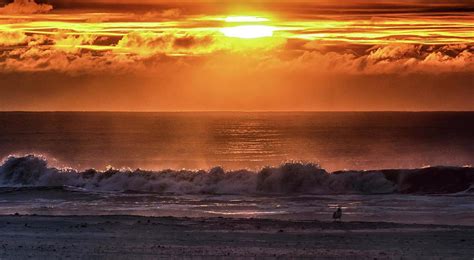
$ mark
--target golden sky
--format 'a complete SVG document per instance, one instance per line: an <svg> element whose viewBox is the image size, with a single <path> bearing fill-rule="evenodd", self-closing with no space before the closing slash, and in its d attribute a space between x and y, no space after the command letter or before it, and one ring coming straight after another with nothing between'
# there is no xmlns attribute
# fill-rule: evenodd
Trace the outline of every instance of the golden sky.
<svg viewBox="0 0 474 260"><path fill-rule="evenodd" d="M467 0L426 1L422 0L350 1L232 1L96 0L0 1L0 105L0 110L121 110L144 111L205 110L474 110L474 2Z"/></svg>

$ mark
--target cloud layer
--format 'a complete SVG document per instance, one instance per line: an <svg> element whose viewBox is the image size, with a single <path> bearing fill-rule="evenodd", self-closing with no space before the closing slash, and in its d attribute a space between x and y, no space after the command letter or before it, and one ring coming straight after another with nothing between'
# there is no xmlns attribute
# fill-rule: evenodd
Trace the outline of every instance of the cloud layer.
<svg viewBox="0 0 474 260"><path fill-rule="evenodd" d="M4 72L27 71L61 71L65 73L105 73L153 71L156 64L171 61L192 67L196 62L204 62L210 66L219 66L215 62L226 56L238 63L252 63L255 69L284 69L309 73L373 74L448 73L474 71L474 46L470 44L457 44L435 45L401 43L376 45L366 45L340 48L340 46L317 46L318 41L291 39L282 39L278 41L271 39L258 39L254 40L230 39L216 33L187 33L167 32L163 33L149 32L133 32L113 38L91 34L71 34L67 32L58 32L51 35L28 35L20 31L1 32L0 45L4 47L0 54L0 69Z"/></svg>

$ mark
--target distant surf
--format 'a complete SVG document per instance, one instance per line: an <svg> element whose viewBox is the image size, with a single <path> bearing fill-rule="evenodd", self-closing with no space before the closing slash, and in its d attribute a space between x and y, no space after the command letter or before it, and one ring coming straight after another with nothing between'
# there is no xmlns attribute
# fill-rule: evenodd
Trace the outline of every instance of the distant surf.
<svg viewBox="0 0 474 260"><path fill-rule="evenodd" d="M267 167L258 171L244 170L226 171L220 167L216 167L209 170L161 170L157 171L108 169L104 171L92 169L81 171L69 168L57 168L49 166L46 157L26 154L26 156L10 156L4 159L0 169L0 192L7 192L17 190L46 189L61 187L68 190L120 192L138 192L166 194L317 194L431 194L472 193L474 184L474 167L452 167L440 166L415 169L403 169L329 172L315 164L307 163L287 163L277 167Z"/></svg>

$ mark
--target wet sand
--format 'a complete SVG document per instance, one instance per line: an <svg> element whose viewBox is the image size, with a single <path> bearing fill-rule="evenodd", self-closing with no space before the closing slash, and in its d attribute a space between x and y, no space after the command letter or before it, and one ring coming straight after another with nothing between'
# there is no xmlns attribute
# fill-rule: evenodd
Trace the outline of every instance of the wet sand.
<svg viewBox="0 0 474 260"><path fill-rule="evenodd" d="M359 259L474 259L474 227L351 222L333 223L313 221L286 221L251 219L238 219L216 218L206 219L192 218L155 218L124 216L72 216L64 217L42 216L0 216L0 259L23 259L28 258L69 259L180 259L184 258L203 259L239 259L308 258Z"/></svg>

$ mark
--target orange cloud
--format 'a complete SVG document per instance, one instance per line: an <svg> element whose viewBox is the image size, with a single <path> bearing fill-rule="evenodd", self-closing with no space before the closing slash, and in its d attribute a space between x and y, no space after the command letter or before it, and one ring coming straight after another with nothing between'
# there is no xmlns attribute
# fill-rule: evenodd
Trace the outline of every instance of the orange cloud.
<svg viewBox="0 0 474 260"><path fill-rule="evenodd" d="M59 34L53 35L54 43L55 48L62 50L65 52L74 53L80 51L81 46L94 44L94 41L99 37L92 35L88 34L74 35L70 35L66 33L68 32L60 32Z"/></svg>
<svg viewBox="0 0 474 260"><path fill-rule="evenodd" d="M26 14L45 13L51 11L53 8L53 6L48 4L38 4L33 0L14 0L12 3L8 4L1 8L0 9L0 13L7 14Z"/></svg>
<svg viewBox="0 0 474 260"><path fill-rule="evenodd" d="M117 52L122 52L144 56L152 56L158 54L178 55L183 54L197 54L208 53L212 51L212 47L213 39L211 35L196 35L186 34L180 35L172 33L135 32L133 32L126 35L119 41L115 47Z"/></svg>
<svg viewBox="0 0 474 260"><path fill-rule="evenodd" d="M181 16L182 12L182 10L178 8L174 8L172 9L168 9L161 11L150 11L140 16L140 20L152 20L158 18L175 19Z"/></svg>
<svg viewBox="0 0 474 260"><path fill-rule="evenodd" d="M26 34L20 31L0 31L0 46L14 46L23 44L27 42L27 38Z"/></svg>
<svg viewBox="0 0 474 260"><path fill-rule="evenodd" d="M366 59L368 65L364 69L370 73L408 73L429 72L434 73L451 72L474 71L474 49L472 46L462 45L430 46L415 45L391 45L381 47L371 52Z"/></svg>
<svg viewBox="0 0 474 260"><path fill-rule="evenodd" d="M367 53L361 55L349 52L341 53L335 52L305 51L303 54L292 60L286 61L286 66L292 70L308 73L312 70L318 71L320 73L343 74L359 75L363 74L367 75L386 74L403 74L426 73L432 74L443 73L466 72L474 72L474 47L466 45L429 46L405 44L392 44L394 45L379 46L369 49Z"/></svg>

